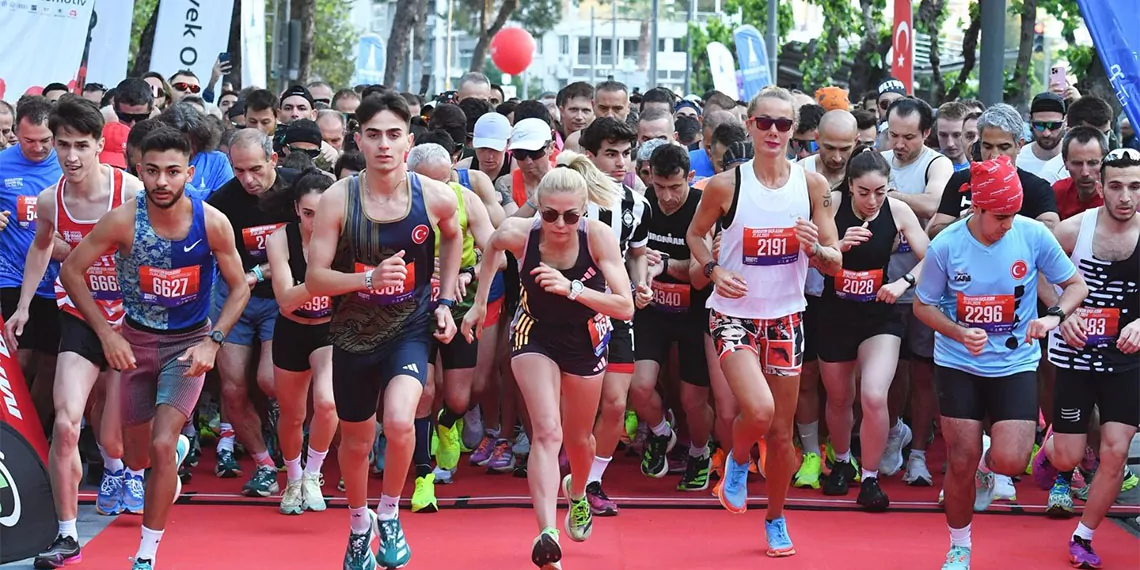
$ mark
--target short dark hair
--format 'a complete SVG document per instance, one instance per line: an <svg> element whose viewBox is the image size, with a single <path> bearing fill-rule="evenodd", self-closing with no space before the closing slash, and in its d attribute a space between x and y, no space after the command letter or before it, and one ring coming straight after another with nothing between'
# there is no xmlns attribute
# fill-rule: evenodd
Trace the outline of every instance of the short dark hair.
<svg viewBox="0 0 1140 570"><path fill-rule="evenodd" d="M53 103L45 97L41 96L25 96L20 99L16 108L15 123L17 130L20 123L25 120L33 125L43 125L47 123L51 114Z"/></svg>
<svg viewBox="0 0 1140 570"><path fill-rule="evenodd" d="M373 92L363 98L355 113L355 117L360 125L363 125L383 111L389 111L401 118L404 123L410 127L411 113L407 102L398 92L386 89Z"/></svg>
<svg viewBox="0 0 1140 570"><path fill-rule="evenodd" d="M103 115L96 104L86 99L79 97L67 97L60 100L53 108L48 122L48 126L54 136L59 136L61 129L65 128L76 133L90 136L97 140L101 139L104 123Z"/></svg>
<svg viewBox="0 0 1140 570"><path fill-rule="evenodd" d="M708 108L712 106L718 107L721 110L734 110L738 102L722 92L714 91L706 95L703 107L705 115L709 114Z"/></svg>
<svg viewBox="0 0 1140 570"><path fill-rule="evenodd" d="M352 89L341 89L336 92L333 97L332 104L335 108L335 105L339 100L349 98L353 98L359 100L360 96L357 92Z"/></svg>
<svg viewBox="0 0 1140 570"><path fill-rule="evenodd" d="M462 143L457 143L453 137L448 131L440 129L432 129L418 135L415 140L415 146L419 146L425 144L436 144L442 147L451 155L455 155L458 151L462 149Z"/></svg>
<svg viewBox="0 0 1140 570"><path fill-rule="evenodd" d="M10 103L6 101L0 100L0 115L4 115L15 116L15 110Z"/></svg>
<svg viewBox="0 0 1140 570"><path fill-rule="evenodd" d="M177 71L170 76L170 82L173 83L175 78L179 76L183 76L190 77L197 79L199 79L194 72L188 69L183 69Z"/></svg>
<svg viewBox="0 0 1140 570"><path fill-rule="evenodd" d="M191 103L183 101L179 101L165 110L158 116L159 120L185 134L195 153L216 150L220 135L220 129L215 129L215 126L206 120L206 116Z"/></svg>
<svg viewBox="0 0 1140 570"><path fill-rule="evenodd" d="M245 107L247 111L252 111L259 112L267 109L272 110L275 116L277 116L278 98L273 92L266 89L257 89L248 94L245 100Z"/></svg>
<svg viewBox="0 0 1140 570"><path fill-rule="evenodd" d="M1106 124L1112 125L1114 116L1110 105L1105 101L1095 96L1084 96L1072 103L1069 107L1066 119L1068 127L1073 127L1084 124L1092 126L1098 126Z"/></svg>
<svg viewBox="0 0 1140 570"><path fill-rule="evenodd" d="M454 143L461 145L465 142L468 131L468 119L460 106L454 104L444 103L436 106L428 122L429 129L443 130L449 134ZM455 151L449 147L449 151Z"/></svg>
<svg viewBox="0 0 1140 570"><path fill-rule="evenodd" d="M135 123L131 128L127 138L127 147L132 148L141 149L143 140L152 132L166 125L156 118L151 118Z"/></svg>
<svg viewBox="0 0 1140 570"><path fill-rule="evenodd" d="M340 171L346 169L356 171L363 171L366 167L366 161L364 155L358 151L345 151L338 159L334 165L333 172L334 176L339 176Z"/></svg>
<svg viewBox="0 0 1140 570"><path fill-rule="evenodd" d="M626 122L610 117L598 117L582 131L579 140L581 147L591 153L596 154L600 151L603 144L608 142L612 144L628 141L631 145L636 144L637 136L636 130Z"/></svg>
<svg viewBox="0 0 1140 570"><path fill-rule="evenodd" d="M83 93L99 92L100 91L104 92L108 90L102 83L86 83L83 89Z"/></svg>
<svg viewBox="0 0 1140 570"><path fill-rule="evenodd" d="M598 92L604 91L611 92L616 92L620 91L629 94L629 89L625 84L617 81L608 80L598 84L595 89L595 97Z"/></svg>
<svg viewBox="0 0 1140 570"><path fill-rule="evenodd" d="M876 128L878 124L878 120L877 116L874 112L861 109L851 111L856 120L858 130L864 130L870 128Z"/></svg>
<svg viewBox="0 0 1140 570"><path fill-rule="evenodd" d="M710 143L714 145L719 144L726 147L733 143L748 140L749 136L747 131L741 124L734 122L726 122L718 126L713 132Z"/></svg>
<svg viewBox="0 0 1140 570"><path fill-rule="evenodd" d="M658 108L653 108L643 111L639 118L639 122L650 122L668 118L672 123L673 119L673 112Z"/></svg>
<svg viewBox="0 0 1140 570"><path fill-rule="evenodd" d="M1062 144L1062 160L1067 161L1069 153L1069 147L1074 142L1085 144L1095 140L1100 146L1102 155L1106 155L1109 150L1109 140L1104 134L1096 128L1085 124L1069 129L1063 139Z"/></svg>
<svg viewBox="0 0 1140 570"><path fill-rule="evenodd" d="M875 151L872 145L859 144L855 147L847 165L846 179L849 185L855 179L860 177L870 172L877 172L881 174L885 177L889 177L891 170L889 163L885 160L880 152Z"/></svg>
<svg viewBox="0 0 1140 570"><path fill-rule="evenodd" d="M493 111L492 107L489 101L483 99L473 98L467 98L457 104L463 112L466 119L466 133L473 133L475 123L485 114Z"/></svg>
<svg viewBox="0 0 1140 570"><path fill-rule="evenodd" d="M594 95L594 87L587 82L581 81L571 83L559 91L556 97L556 105L560 107L564 106L570 100L576 98L582 98L593 99Z"/></svg>
<svg viewBox="0 0 1140 570"><path fill-rule="evenodd" d="M700 133L701 129L700 121L696 118L688 115L680 115L675 118L674 124L674 128L679 140L684 143L696 140Z"/></svg>
<svg viewBox="0 0 1140 570"><path fill-rule="evenodd" d="M919 114L919 126L920 132L931 130L933 123L933 109L924 101L914 97L903 97L895 100L888 109L887 114L887 119L893 114L901 118L908 117L915 113Z"/></svg>
<svg viewBox="0 0 1140 570"><path fill-rule="evenodd" d="M653 174L659 176L670 176L676 174L679 170L683 175L688 175L690 168L690 161L688 152L685 148L678 145L666 143L654 150L650 157L649 163Z"/></svg>
<svg viewBox="0 0 1140 570"><path fill-rule="evenodd" d="M542 120L548 124L552 124L551 116L548 108L542 102L535 100L526 100L518 103L514 111L514 123L516 124L526 118L537 118Z"/></svg>
<svg viewBox="0 0 1140 570"><path fill-rule="evenodd" d="M67 85L58 82L50 83L42 89L41 93L46 95L48 93L54 91L60 91L71 92Z"/></svg>
<svg viewBox="0 0 1140 570"><path fill-rule="evenodd" d="M495 112L504 116L505 117L509 116L514 113L519 103L517 100L508 100L501 103L495 108Z"/></svg>
<svg viewBox="0 0 1140 570"><path fill-rule="evenodd" d="M672 91L662 87L655 87L645 92L639 105L639 109L644 110L647 103L658 103L667 104L671 111L675 103L675 96Z"/></svg>
<svg viewBox="0 0 1140 570"><path fill-rule="evenodd" d="M799 108L797 115L795 134L803 134L814 130L818 130L820 122L827 109L817 104L805 104Z"/></svg>
<svg viewBox="0 0 1140 570"><path fill-rule="evenodd" d="M115 89L115 99L116 105L147 105L149 109L153 106L154 98L152 90L149 84L144 80L140 78L127 78L120 82Z"/></svg>
<svg viewBox="0 0 1140 570"><path fill-rule="evenodd" d="M178 130L170 126L162 125L150 132L141 142L141 149L144 154L150 152L163 152L171 150L178 151L189 159L192 153L192 146L190 140Z"/></svg>

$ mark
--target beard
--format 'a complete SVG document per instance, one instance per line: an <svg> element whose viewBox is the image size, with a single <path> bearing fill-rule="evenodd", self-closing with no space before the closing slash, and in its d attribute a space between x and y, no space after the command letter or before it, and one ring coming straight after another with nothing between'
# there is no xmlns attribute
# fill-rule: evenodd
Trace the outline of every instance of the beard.
<svg viewBox="0 0 1140 570"><path fill-rule="evenodd" d="M172 193L172 197L169 203L162 203L154 199L153 195L153 191L149 190L145 192L148 203L152 204L161 209L165 210L171 208L180 201L185 192L184 187Z"/></svg>

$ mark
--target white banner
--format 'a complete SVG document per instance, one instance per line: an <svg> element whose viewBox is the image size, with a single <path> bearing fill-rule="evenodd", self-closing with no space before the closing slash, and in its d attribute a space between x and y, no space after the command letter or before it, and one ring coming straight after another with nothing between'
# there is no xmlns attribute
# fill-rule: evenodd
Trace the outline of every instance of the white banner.
<svg viewBox="0 0 1140 570"><path fill-rule="evenodd" d="M739 90L737 81L735 61L731 52L721 42L710 42L707 46L707 51L714 88L734 99L739 99Z"/></svg>
<svg viewBox="0 0 1140 570"><path fill-rule="evenodd" d="M127 67L133 15L134 0L96 0L94 14L95 25L91 33L91 41L88 52L86 72L86 83L101 83L109 89L114 87L127 76Z"/></svg>
<svg viewBox="0 0 1140 570"><path fill-rule="evenodd" d="M265 2L261 0L241 0L241 12L242 74L241 83L242 87L254 86L263 87L267 86L267 80L265 12Z"/></svg>
<svg viewBox="0 0 1140 570"><path fill-rule="evenodd" d="M233 4L219 0L163 0L160 4L151 59L150 69L168 78L179 70L188 69L194 72L204 86L220 53L227 52Z"/></svg>
<svg viewBox="0 0 1140 570"><path fill-rule="evenodd" d="M49 83L58 82L74 86L79 71L95 0L22 0L18 1L0 1L0 94L1 98L13 103L30 89L36 92Z"/></svg>

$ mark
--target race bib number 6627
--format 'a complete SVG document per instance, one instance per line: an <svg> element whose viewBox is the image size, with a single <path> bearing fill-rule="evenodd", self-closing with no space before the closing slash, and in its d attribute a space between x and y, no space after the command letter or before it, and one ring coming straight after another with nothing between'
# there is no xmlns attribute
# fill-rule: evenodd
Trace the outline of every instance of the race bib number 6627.
<svg viewBox="0 0 1140 570"><path fill-rule="evenodd" d="M199 266L192 266L170 269L164 269L147 266L140 267L140 279L139 283L144 302L157 304L164 307L176 307L193 301L198 298L200 281Z"/></svg>

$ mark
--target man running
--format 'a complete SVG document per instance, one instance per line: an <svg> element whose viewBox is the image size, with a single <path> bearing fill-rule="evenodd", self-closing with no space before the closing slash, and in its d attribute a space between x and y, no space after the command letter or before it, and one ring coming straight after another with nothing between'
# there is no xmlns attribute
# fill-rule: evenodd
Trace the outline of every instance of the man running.
<svg viewBox="0 0 1140 570"><path fill-rule="evenodd" d="M826 274L833 274L841 267L829 185L824 177L787 161L786 150L795 122L793 96L785 89L773 87L764 89L748 106L748 125L755 147L756 158L736 169L717 175L706 189L686 236L691 255L716 286L708 304L711 309L710 324L722 367L741 410L733 425L733 448L725 463L725 475L718 494L722 505L732 513L741 514L747 510L747 480L750 449L763 436L767 442L766 475L770 494L766 519L767 555L774 557L795 555L782 510L794 469L792 431L802 365L804 292L809 261ZM714 258L704 239L719 219L724 228L718 258Z"/></svg>
<svg viewBox="0 0 1140 570"><path fill-rule="evenodd" d="M411 146L410 113L406 101L396 92L384 91L365 97L355 113L361 130L354 138L369 164L364 172L336 183L323 195L313 226L306 283L312 296L337 296L330 329L333 351L333 389L341 430L339 457L349 506L351 531L343 563L345 570L372 570L378 562L370 547L375 533L380 532L379 561L384 568L403 567L412 557L398 517L398 507L414 448L414 416L425 382L432 336L446 344L457 331L450 310L456 301L448 292L456 291L462 244L455 191L442 183L408 172L404 159ZM368 457L375 437L375 416L381 395L384 399L384 427L387 443L382 498L375 514L367 510ZM441 234L439 253L441 299L431 304L436 230Z"/></svg>
<svg viewBox="0 0 1140 570"><path fill-rule="evenodd" d="M121 371L125 458L129 469L151 468L146 489L141 542L131 570L152 570L171 506L182 486L176 471L189 452L189 440L179 432L193 412L207 372L214 366L215 356L226 335L237 320L248 298L230 223L220 212L185 193L185 186L193 174L190 143L179 131L164 127L153 132L142 142L143 158L139 171L146 191L102 217L88 236L73 250L61 268L60 279L67 294L100 341L108 366ZM121 332L112 328L88 285L88 270L112 249L126 317ZM216 269L232 290L216 324L209 322L210 296Z"/></svg>
<svg viewBox="0 0 1140 570"><path fill-rule="evenodd" d="M1036 371L1042 350L1033 341L1042 339L1078 307L1089 290L1045 224L1017 215L1024 197L1016 168L1005 156L971 165L972 214L962 223L952 224L931 242L914 301L914 314L935 331L935 384L950 464L945 481L945 510L952 543L942 570L969 570L971 557L971 522L974 510L984 511L993 499L995 472L1011 476L1023 472L1033 447L1035 422L1038 417ZM1038 275L1064 289L1059 301L1036 319ZM983 447L982 420L989 417L992 446Z"/></svg>

